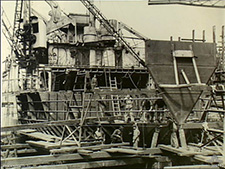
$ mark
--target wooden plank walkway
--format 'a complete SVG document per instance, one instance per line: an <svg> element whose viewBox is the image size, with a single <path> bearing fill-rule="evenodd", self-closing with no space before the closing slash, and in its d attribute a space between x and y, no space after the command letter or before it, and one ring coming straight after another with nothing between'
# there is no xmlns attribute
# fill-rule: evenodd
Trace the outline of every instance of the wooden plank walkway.
<svg viewBox="0 0 225 169"><path fill-rule="evenodd" d="M221 156L210 156L200 155L196 155L195 157L194 155L194 159L195 159L202 162L209 164L216 164L223 163L223 157Z"/></svg>
<svg viewBox="0 0 225 169"><path fill-rule="evenodd" d="M187 149L183 148L175 148L171 146L167 145L159 145L159 147L160 149L175 153L180 156L184 156L188 157L198 155L217 155L221 154L219 152L215 150L216 151L212 150L200 149L196 147L192 146L189 145Z"/></svg>
<svg viewBox="0 0 225 169"><path fill-rule="evenodd" d="M184 166L168 166L163 168L166 169L219 169L219 167L214 165L215 166L211 165L186 165Z"/></svg>
<svg viewBox="0 0 225 169"><path fill-rule="evenodd" d="M85 150L91 150L96 151L109 148L118 147L122 146L129 145L129 143L115 143L113 144L103 144L90 146L78 147L77 146L63 147L58 149L54 149L50 150L50 153L56 154L59 153L68 153L75 152L80 149Z"/></svg>
<svg viewBox="0 0 225 169"><path fill-rule="evenodd" d="M206 169L208 167L211 169L210 167L212 167L212 169L216 168L216 169L220 167L223 168L225 167L224 162L225 159L224 158L219 151L218 152L215 146L204 147L204 149L201 149L198 145L194 144L188 145L188 148L184 149L185 148L175 148L168 145L159 145L159 148L165 151L173 152L174 153L180 156L191 157L194 159L210 165L206 165ZM216 164L218 166L211 166L212 164ZM177 169L175 168L167 168L170 169ZM184 167L181 169L185 169L187 168ZM193 167L189 167L188 169L190 168L191 169ZM194 167L195 165L192 166ZM178 167L179 169L179 166Z"/></svg>
<svg viewBox="0 0 225 169"><path fill-rule="evenodd" d="M136 155L145 153L143 152L145 151L131 149L119 148L111 148L109 149L105 149L106 152L113 153L118 153L131 154Z"/></svg>
<svg viewBox="0 0 225 169"><path fill-rule="evenodd" d="M127 159L123 159L109 160L105 160L89 162L73 163L66 164L54 165L50 165L52 166L47 165L32 167L27 167L24 169L59 169L72 168L83 169L83 168L87 169L91 169L105 167L116 167L129 165L140 164L145 162L140 158L132 158L134 159L129 158Z"/></svg>
<svg viewBox="0 0 225 169"><path fill-rule="evenodd" d="M67 154L49 155L34 156L11 158L2 159L1 163L2 167L7 166L22 166L28 166L39 165L50 164L55 162L57 163L65 161L64 162L70 161L79 162L80 162L92 159L93 160L102 159L100 160L106 159L125 158L131 158L135 156L127 155L112 155L109 153L104 151L90 152L89 152L87 157L86 155L88 154L84 154L86 150L79 150L79 153Z"/></svg>
<svg viewBox="0 0 225 169"><path fill-rule="evenodd" d="M52 149L56 148L70 146L74 146L78 144L74 142L73 143L69 143L63 142L61 145L60 142L54 142L56 143L51 142L41 141L33 141L29 140L25 142L32 146L37 147L39 147L47 149Z"/></svg>

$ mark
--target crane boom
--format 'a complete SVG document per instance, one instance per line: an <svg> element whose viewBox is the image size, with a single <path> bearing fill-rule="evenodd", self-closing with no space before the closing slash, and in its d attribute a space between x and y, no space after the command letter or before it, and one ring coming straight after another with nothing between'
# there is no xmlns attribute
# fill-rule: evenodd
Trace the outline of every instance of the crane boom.
<svg viewBox="0 0 225 169"><path fill-rule="evenodd" d="M17 36L16 35L16 31L20 29L20 25L21 21L20 23L22 16L23 1L24 0L16 0L15 12L14 17L13 33L13 37Z"/></svg>
<svg viewBox="0 0 225 169"><path fill-rule="evenodd" d="M13 29L11 24L2 6L2 12L1 17L2 17L1 21L3 22L1 22L3 26L2 32L4 35L10 46L12 47L12 40L13 34L12 36L13 30L11 29Z"/></svg>
<svg viewBox="0 0 225 169"><path fill-rule="evenodd" d="M175 4L182 5L188 5L193 6L206 7L221 8L225 8L225 4L224 0L149 0L148 3L150 5L163 5L172 4L177 5Z"/></svg>
<svg viewBox="0 0 225 169"><path fill-rule="evenodd" d="M58 4L58 3L53 0L45 0L47 4L51 7L52 11L50 11L50 15L52 20L53 20L54 23L56 23L60 20L61 16L61 10Z"/></svg>
<svg viewBox="0 0 225 169"><path fill-rule="evenodd" d="M12 31L12 27L10 23L9 22L8 23L6 19L7 17L3 9L1 10L3 11L2 18L2 26L3 24L2 32L4 35L7 41L12 49L13 52L15 52L16 56L21 55L23 55L23 53L21 49L20 50L19 45L15 39L16 39L15 36L14 32L13 31L15 28L15 23L14 21L14 26Z"/></svg>
<svg viewBox="0 0 225 169"><path fill-rule="evenodd" d="M23 55L23 51L18 47L19 43L16 43L15 40L17 38L13 37L13 28L3 8L2 9L2 17L1 21L2 25L2 32L11 48L11 53L12 55L8 57L6 57L6 60L1 63L5 63L4 62L8 64L5 68L6 69L2 72L3 78L7 77L9 74L12 64L16 62L16 57L14 56L18 56Z"/></svg>
<svg viewBox="0 0 225 169"><path fill-rule="evenodd" d="M145 41L149 39L148 37L147 39L147 37L143 35L139 32L133 29L133 28L122 22L119 22L120 27L128 31L134 35L140 38L140 39Z"/></svg>
<svg viewBox="0 0 225 169"><path fill-rule="evenodd" d="M134 57L142 66L146 67L145 61L140 58L139 55L135 51L129 44L117 31L111 24L108 20L100 11L95 5L88 0L80 0L83 4L89 11L89 12L93 14L96 18L107 30L110 33L116 38L116 40L122 43L128 52L130 52Z"/></svg>

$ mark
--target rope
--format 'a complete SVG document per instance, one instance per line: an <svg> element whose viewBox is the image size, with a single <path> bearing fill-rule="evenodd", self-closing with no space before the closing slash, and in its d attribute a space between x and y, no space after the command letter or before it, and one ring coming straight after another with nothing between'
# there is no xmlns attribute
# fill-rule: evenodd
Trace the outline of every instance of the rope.
<svg viewBox="0 0 225 169"><path fill-rule="evenodd" d="M129 76L132 83L136 89L141 90L139 89L138 88L134 82L130 74L128 73Z"/></svg>

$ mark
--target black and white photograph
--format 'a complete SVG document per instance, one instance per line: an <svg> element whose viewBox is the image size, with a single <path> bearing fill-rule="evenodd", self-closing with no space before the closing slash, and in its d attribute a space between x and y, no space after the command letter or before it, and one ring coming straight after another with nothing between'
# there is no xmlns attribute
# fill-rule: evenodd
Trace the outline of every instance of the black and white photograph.
<svg viewBox="0 0 225 169"><path fill-rule="evenodd" d="M60 0L1 0L1 169L8 169L225 169L225 0Z"/></svg>

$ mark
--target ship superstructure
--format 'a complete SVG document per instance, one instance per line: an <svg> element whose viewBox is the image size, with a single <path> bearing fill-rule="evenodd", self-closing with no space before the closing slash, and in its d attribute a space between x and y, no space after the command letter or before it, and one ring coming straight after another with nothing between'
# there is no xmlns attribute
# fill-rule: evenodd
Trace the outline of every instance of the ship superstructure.
<svg viewBox="0 0 225 169"><path fill-rule="evenodd" d="M23 168L61 168L65 167L94 168L124 166L132 168L156 167L160 168L180 164L167 153L167 151L186 156L192 156L198 163L202 164L215 153L219 167L224 167L223 157L224 153L221 144L223 131L221 130L224 114L224 89L221 83L223 76L223 68L217 69L215 79L210 80L218 65L216 43L206 43L204 38L197 43L195 37L187 42L179 40L160 41L151 40L129 26L114 19L107 19L92 2L83 0L81 2L88 10L89 14L80 14L72 13L65 15L61 10L57 2L51 1L46 1L51 7L50 20L46 20L36 11L32 10L30 2L17 0L16 4L14 25L12 35L7 28L5 34L10 37L12 52L8 67L4 73L3 83L7 84L8 88L3 91L2 98L2 124L3 137L2 142L3 167L8 168L19 166ZM210 112L216 112L221 115L215 122L207 121ZM218 147L218 150L209 150L207 145ZM220 54L224 56L224 43ZM210 82L214 87L212 91L209 87ZM201 138L201 146L195 145L199 142ZM201 151L202 146L207 148ZM215 145L214 140L218 141ZM213 107L217 107L216 111Z"/></svg>

